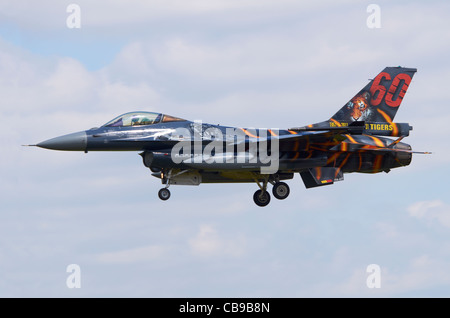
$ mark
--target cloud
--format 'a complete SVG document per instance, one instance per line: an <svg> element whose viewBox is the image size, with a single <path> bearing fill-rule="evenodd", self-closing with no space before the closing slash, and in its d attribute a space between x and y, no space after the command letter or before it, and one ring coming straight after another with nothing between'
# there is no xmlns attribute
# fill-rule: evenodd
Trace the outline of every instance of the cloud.
<svg viewBox="0 0 450 318"><path fill-rule="evenodd" d="M378 232L379 231L381 237L387 239L391 239L399 237L400 234L399 233L396 225L394 224L387 223L381 222L379 222L375 224L375 227Z"/></svg>
<svg viewBox="0 0 450 318"><path fill-rule="evenodd" d="M221 238L217 230L211 225L206 224L202 224L196 236L189 240L189 246L191 250L194 255L206 257L214 256L228 256L237 257L243 255L245 251L245 239L239 236L231 239Z"/></svg>
<svg viewBox="0 0 450 318"><path fill-rule="evenodd" d="M68 133L74 130L88 129L102 124L114 117L128 111L141 109L146 110L153 105L157 105L160 98L159 93L147 82L143 80L128 81L111 77L107 71L88 71L85 66L75 59L68 57L47 58L31 55L0 40L0 94L2 98L1 117L10 119L2 125L1 130L17 133L17 122L24 127L33 127L55 133ZM28 129L21 129L20 134L25 134L29 133ZM41 133L34 131L34 136Z"/></svg>
<svg viewBox="0 0 450 318"><path fill-rule="evenodd" d="M446 286L450 283L450 277L448 274L449 260L441 257L434 257L427 254L420 254L409 258L405 257L401 259L406 262L399 264L374 263L380 267L379 275L380 288L371 288L367 284L368 278L371 278L374 272L367 272L368 264L361 264L356 268L353 263L346 263L347 267L343 267L341 271L343 273L340 281L336 281L324 282L312 288L313 293L328 297L432 297L439 295L444 297L448 297L448 292L442 293L442 288ZM342 278L347 275L343 280Z"/></svg>
<svg viewBox="0 0 450 318"><path fill-rule="evenodd" d="M387 268L382 273L382 289L386 289L384 292L391 295L406 295L410 294L415 295L424 295L428 294L431 298L436 292L444 296L446 295L439 292L439 288L442 286L448 285L450 281L450 276L448 275L449 261L442 258L436 258L426 254L422 254L415 257L410 260L408 265L402 270L398 269L394 271Z"/></svg>
<svg viewBox="0 0 450 318"><path fill-rule="evenodd" d="M341 66L352 66L370 61L378 60L386 55L384 51L362 46L354 46L350 44L336 43L329 43L328 38L333 42L331 35L323 33L322 37L308 38L308 49L305 49L304 34L290 30L282 35L270 31L258 35L252 34L236 35L232 37L219 40L204 42L184 37L172 38L166 41L161 46L154 48L152 53L155 60L159 66L176 73L192 76L201 80L240 81L287 78L292 78L299 74L307 74ZM301 28L297 26L296 30L301 32ZM317 30L318 33L324 30Z"/></svg>
<svg viewBox="0 0 450 318"><path fill-rule="evenodd" d="M408 208L409 215L415 218L427 221L428 223L432 223L436 222L445 227L450 227L450 205L447 204L440 200L433 200L431 201L422 201L411 204Z"/></svg>
<svg viewBox="0 0 450 318"><path fill-rule="evenodd" d="M274 16L280 19L287 15L293 15L293 10L297 13L337 6L334 1L308 2L300 2L293 0L280 0L275 2L271 0L262 0L258 1L248 0L152 0L148 1L132 0L128 1L110 0L89 1L79 0L74 2L81 7L81 24L82 28L90 27L121 28L156 22L160 23L169 18L184 19L196 19L201 18L209 20L213 23L218 20L224 23L233 25L237 23L246 25L250 22L265 20ZM50 0L43 0L38 3L30 0L21 1L3 0L0 4L0 11L4 20L17 22L22 28L46 30L66 27L65 22L70 13L65 12L70 2L56 3ZM342 5L351 1L341 1L339 5Z"/></svg>
<svg viewBox="0 0 450 318"><path fill-rule="evenodd" d="M123 250L112 252L103 253L97 256L96 259L98 262L111 264L126 263L132 263L153 261L162 257L166 253L166 248L161 246L149 245L151 246L146 246Z"/></svg>

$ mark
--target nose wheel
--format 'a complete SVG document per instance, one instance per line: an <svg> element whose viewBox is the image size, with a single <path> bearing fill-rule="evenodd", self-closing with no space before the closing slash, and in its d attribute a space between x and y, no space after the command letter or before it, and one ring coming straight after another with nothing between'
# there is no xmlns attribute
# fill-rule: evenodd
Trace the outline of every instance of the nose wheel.
<svg viewBox="0 0 450 318"><path fill-rule="evenodd" d="M170 193L169 189L165 188L163 188L158 191L158 197L162 200L164 201L169 199L170 197Z"/></svg>
<svg viewBox="0 0 450 318"><path fill-rule="evenodd" d="M162 171L161 172L161 180L163 184L166 184L166 186L158 191L158 196L161 200L165 201L169 199L171 194L168 188L170 185L170 179L172 176L172 170L167 171L167 174L164 170Z"/></svg>

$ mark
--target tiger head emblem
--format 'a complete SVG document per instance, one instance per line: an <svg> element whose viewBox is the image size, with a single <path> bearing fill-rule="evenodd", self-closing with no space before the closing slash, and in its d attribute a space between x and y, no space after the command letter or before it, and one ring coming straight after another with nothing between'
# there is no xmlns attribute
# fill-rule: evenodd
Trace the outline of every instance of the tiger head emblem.
<svg viewBox="0 0 450 318"><path fill-rule="evenodd" d="M360 119L360 118L364 120L367 118L370 112L370 93L368 92L361 92L363 93L357 95L350 100L347 104L347 108L351 111L350 116L352 120L356 121Z"/></svg>

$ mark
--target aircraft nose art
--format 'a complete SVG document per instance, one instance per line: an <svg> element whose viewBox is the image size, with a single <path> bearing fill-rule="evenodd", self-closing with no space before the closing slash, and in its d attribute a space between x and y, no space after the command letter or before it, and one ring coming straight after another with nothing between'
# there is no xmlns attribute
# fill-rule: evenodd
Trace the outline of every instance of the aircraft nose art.
<svg viewBox="0 0 450 318"><path fill-rule="evenodd" d="M65 150L82 151L86 150L87 142L87 137L86 132L82 131L82 132L73 133L61 136L47 140L37 144L36 146L43 148L55 150Z"/></svg>

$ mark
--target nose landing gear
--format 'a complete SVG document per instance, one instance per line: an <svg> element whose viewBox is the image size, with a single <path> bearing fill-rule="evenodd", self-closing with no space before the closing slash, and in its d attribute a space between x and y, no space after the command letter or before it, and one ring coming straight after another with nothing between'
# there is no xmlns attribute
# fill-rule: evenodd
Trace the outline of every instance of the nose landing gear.
<svg viewBox="0 0 450 318"><path fill-rule="evenodd" d="M158 197L162 200L164 201L169 199L170 197L170 193L169 189L165 188L161 188L158 192Z"/></svg>
<svg viewBox="0 0 450 318"><path fill-rule="evenodd" d="M166 184L166 186L158 191L158 196L161 200L165 201L169 199L171 194L168 188L170 185L170 179L172 176L172 169L166 173L163 171L161 171L161 180L163 184Z"/></svg>

